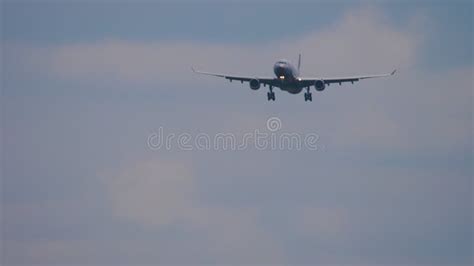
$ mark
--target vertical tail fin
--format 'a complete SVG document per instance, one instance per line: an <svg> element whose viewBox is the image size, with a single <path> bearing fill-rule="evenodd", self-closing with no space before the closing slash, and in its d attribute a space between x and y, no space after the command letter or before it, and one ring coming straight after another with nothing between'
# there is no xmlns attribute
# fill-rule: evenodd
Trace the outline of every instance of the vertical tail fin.
<svg viewBox="0 0 474 266"><path fill-rule="evenodd" d="M301 65L301 54L299 54L298 61L298 65L297 66L299 72Z"/></svg>

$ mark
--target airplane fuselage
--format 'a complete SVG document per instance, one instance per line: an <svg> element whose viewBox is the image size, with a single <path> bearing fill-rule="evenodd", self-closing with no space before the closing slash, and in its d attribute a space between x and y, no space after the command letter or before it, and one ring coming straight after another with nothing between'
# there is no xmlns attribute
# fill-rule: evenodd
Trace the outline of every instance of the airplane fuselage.
<svg viewBox="0 0 474 266"><path fill-rule="evenodd" d="M303 87L299 86L298 80L299 74L299 70L286 60L280 60L275 63L273 69L276 76L279 81L279 85L280 89L288 92L292 94L296 94L300 93Z"/></svg>

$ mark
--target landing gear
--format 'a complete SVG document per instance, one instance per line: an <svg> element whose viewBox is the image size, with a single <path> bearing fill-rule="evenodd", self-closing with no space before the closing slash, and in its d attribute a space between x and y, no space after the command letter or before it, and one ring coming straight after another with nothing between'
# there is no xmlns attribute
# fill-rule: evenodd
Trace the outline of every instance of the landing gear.
<svg viewBox="0 0 474 266"><path fill-rule="evenodd" d="M267 95L268 101L272 100L275 101L275 93L273 92L268 92Z"/></svg>
<svg viewBox="0 0 474 266"><path fill-rule="evenodd" d="M312 95L309 91L309 86L307 89L307 92L305 92L304 97L305 101L312 101Z"/></svg>
<svg viewBox="0 0 474 266"><path fill-rule="evenodd" d="M267 97L268 101L272 101L271 100L275 101L275 92L274 94L273 89L271 85L270 87L270 92L267 93Z"/></svg>

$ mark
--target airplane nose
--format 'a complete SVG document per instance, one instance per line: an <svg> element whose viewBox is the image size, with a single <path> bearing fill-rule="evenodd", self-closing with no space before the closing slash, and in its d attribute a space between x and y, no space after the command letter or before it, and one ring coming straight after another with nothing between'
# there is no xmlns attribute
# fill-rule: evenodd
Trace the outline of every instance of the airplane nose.
<svg viewBox="0 0 474 266"><path fill-rule="evenodd" d="M283 63L277 62L274 66L274 72L277 77L286 76L286 65Z"/></svg>
<svg viewBox="0 0 474 266"><path fill-rule="evenodd" d="M275 68L275 74L279 76L285 75L284 74L284 67L281 65L277 65Z"/></svg>

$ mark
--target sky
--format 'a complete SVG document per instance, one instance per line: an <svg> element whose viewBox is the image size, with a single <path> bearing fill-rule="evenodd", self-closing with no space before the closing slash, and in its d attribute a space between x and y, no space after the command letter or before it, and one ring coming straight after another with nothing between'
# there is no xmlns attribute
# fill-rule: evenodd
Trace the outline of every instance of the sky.
<svg viewBox="0 0 474 266"><path fill-rule="evenodd" d="M186 1L181 2L123 1L1 1L1 216L1 265L180 265L211 264L248 265L473 265L472 101L473 89L473 1L393 1L240 2ZM267 87L253 92L246 84L193 74L190 66L209 71L255 76L272 76L272 64L283 57L294 63L301 52L303 77L326 77L397 72L396 76L328 87L322 93L312 89L313 102L304 102L304 97L276 90L276 102L267 102ZM315 135L317 149L257 148L254 140L244 149L199 149L196 143L187 151L174 138L170 149L150 146L150 138L163 130L165 135L210 136L229 133L239 139L248 133ZM267 127L269 119L279 122L277 130Z"/></svg>

